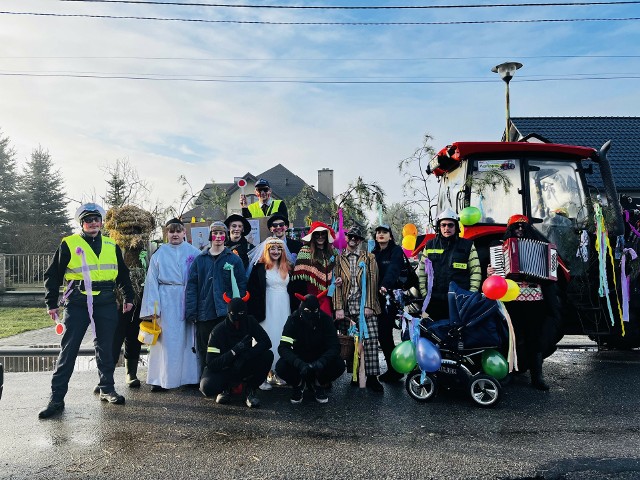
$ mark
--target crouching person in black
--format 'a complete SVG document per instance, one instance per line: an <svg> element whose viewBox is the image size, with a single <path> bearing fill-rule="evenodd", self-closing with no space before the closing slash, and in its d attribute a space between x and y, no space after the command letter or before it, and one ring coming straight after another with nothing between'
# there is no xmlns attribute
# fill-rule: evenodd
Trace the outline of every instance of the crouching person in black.
<svg viewBox="0 0 640 480"><path fill-rule="evenodd" d="M256 388L263 382L272 366L273 354L270 349L271 342L267 334L254 317L247 314L246 303L240 298L234 298L229 302L227 318L214 328L209 339L206 357L206 363L200 384L200 391L207 397L216 397L216 403L223 404L230 403L230 388L242 383L246 396L245 404L250 408L259 407L260 402L255 393Z"/></svg>
<svg viewBox="0 0 640 480"><path fill-rule="evenodd" d="M346 365L340 356L340 349L336 329L330 316L320 310L317 297L309 294L303 297L299 308L288 318L283 330L281 341L278 350L280 357L276 365L277 375L293 386L292 403L297 404L302 401L305 388L309 388L314 393L316 401L320 403L328 403L328 398L322 385L328 384L343 374Z"/></svg>

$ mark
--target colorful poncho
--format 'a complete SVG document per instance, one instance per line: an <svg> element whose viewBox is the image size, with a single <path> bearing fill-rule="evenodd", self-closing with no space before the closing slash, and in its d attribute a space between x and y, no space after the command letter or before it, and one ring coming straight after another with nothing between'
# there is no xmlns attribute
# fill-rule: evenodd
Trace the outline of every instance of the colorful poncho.
<svg viewBox="0 0 640 480"><path fill-rule="evenodd" d="M330 248L328 256L324 257L320 260L312 258L310 247L306 245L301 248L298 254L291 279L292 281L301 280L306 282L316 287L320 292L328 289L332 280L332 271L335 265L336 251L332 248Z"/></svg>

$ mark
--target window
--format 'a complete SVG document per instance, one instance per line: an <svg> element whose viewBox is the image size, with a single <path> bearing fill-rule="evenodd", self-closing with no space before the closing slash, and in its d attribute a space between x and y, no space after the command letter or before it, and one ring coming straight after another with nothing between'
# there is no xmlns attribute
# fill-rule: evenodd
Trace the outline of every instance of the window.
<svg viewBox="0 0 640 480"><path fill-rule="evenodd" d="M517 159L485 159L473 161L473 180L471 184L470 206L474 206L480 209L482 215L480 223L501 223L506 224L509 217L514 214L524 212L521 191L521 162Z"/></svg>

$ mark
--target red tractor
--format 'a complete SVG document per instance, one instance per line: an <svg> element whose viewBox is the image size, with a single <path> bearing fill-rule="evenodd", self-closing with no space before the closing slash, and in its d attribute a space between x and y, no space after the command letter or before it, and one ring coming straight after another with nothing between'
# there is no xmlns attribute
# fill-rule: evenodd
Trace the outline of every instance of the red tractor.
<svg viewBox="0 0 640 480"><path fill-rule="evenodd" d="M557 281L563 316L565 334L586 334L600 344L620 348L640 347L640 289L636 273L631 272L629 311L629 321L622 324L618 305L622 305L620 269L623 247L633 247L637 251L638 237L626 227L624 213L621 206L606 155L610 142L606 143L599 151L586 147L525 141L518 142L458 142L444 148L430 161L426 173L436 175L440 184L436 214L450 207L459 212L471 205L481 211L481 221L471 226L465 226L463 236L475 242L484 274L489 260L489 246L502 238L509 217L517 212L527 215L536 229L556 245L558 258ZM613 260L607 255L607 267L602 267L595 246L595 213L600 210L604 213ZM612 316L605 297L600 297L599 290L602 268L606 270ZM595 167L599 169L604 188L601 192L588 184ZM627 262L626 274L637 262Z"/></svg>

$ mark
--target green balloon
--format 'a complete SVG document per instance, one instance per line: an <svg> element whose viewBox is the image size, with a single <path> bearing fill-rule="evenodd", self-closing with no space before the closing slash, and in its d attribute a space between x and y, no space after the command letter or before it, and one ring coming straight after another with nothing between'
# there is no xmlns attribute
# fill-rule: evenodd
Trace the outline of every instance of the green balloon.
<svg viewBox="0 0 640 480"><path fill-rule="evenodd" d="M391 355L391 363L393 368L398 372L404 374L411 372L415 366L417 361L416 358L416 353L414 344L409 339L397 345L394 349Z"/></svg>
<svg viewBox="0 0 640 480"><path fill-rule="evenodd" d="M483 352L481 362L484 371L498 380L500 380L506 377L508 373L508 363L502 354L497 351L492 349L488 349Z"/></svg>
<svg viewBox="0 0 640 480"><path fill-rule="evenodd" d="M463 225L468 226L474 225L480 221L482 216L481 211L476 207L470 206L463 209L460 213L460 221Z"/></svg>

